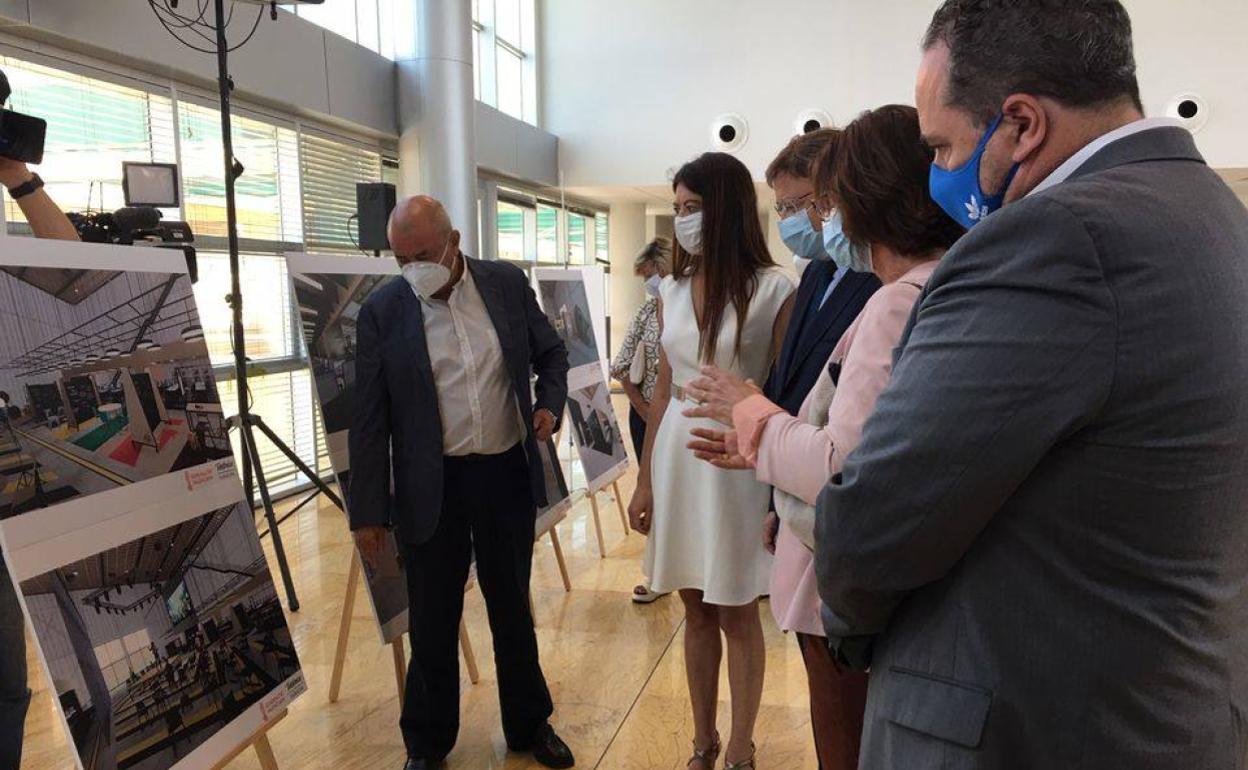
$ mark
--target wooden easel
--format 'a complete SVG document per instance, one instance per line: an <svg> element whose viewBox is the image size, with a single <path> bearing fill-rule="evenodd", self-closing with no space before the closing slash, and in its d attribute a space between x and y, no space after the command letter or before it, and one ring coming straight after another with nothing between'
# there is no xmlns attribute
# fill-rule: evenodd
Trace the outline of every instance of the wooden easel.
<svg viewBox="0 0 1248 770"><path fill-rule="evenodd" d="M572 588L569 574L558 533L556 525L551 527L548 531L565 592L571 592Z"/></svg>
<svg viewBox="0 0 1248 770"><path fill-rule="evenodd" d="M287 711L283 710L269 722L261 727L254 733L232 750L212 767L212 770L222 770L232 761L249 748L254 748L260 765L263 770L278 770L277 762L267 735L268 731L287 715Z"/></svg>
<svg viewBox="0 0 1248 770"><path fill-rule="evenodd" d="M605 485L596 491L585 490L590 501L600 557L605 559L606 552L597 494L606 489ZM617 477L611 485L626 537L630 535L630 529L627 514L623 505Z"/></svg>
<svg viewBox="0 0 1248 770"><path fill-rule="evenodd" d="M340 693L347 651L354 605L362 571L359 554L353 549L352 561L347 581L347 589L342 611L329 692L329 703L336 703ZM402 635L388 643L392 650L397 690L401 705L404 696L407 672L407 657ZM460 643L471 683L479 683L479 675L474 652L466 626L461 618L459 633Z"/></svg>

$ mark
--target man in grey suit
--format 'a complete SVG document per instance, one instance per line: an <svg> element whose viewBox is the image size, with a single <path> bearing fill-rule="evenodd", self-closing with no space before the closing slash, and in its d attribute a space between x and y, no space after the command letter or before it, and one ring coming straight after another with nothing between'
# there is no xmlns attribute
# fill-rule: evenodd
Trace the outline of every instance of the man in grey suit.
<svg viewBox="0 0 1248 770"><path fill-rule="evenodd" d="M843 663L871 669L861 768L936 768L1197 770L1245 767L1248 683L1248 210L1205 164L1186 130L1142 118L1128 16L1117 0L949 0L937 11L926 40L916 95L925 137L936 151L932 196L970 229L935 272L903 338L892 378L852 457L819 497L817 568L830 643Z"/></svg>

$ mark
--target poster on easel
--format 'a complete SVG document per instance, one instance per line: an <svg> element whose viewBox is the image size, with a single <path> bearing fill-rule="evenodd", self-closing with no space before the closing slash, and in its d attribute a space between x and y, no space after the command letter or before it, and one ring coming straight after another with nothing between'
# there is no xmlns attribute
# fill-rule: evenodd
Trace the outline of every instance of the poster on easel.
<svg viewBox="0 0 1248 770"><path fill-rule="evenodd" d="M0 310L0 388L11 396L17 411L0 429L0 470L5 484L0 500L0 546L31 627L78 768L101 770L120 768L199 770L215 766L279 717L307 687L229 448L206 446L192 437L184 405L141 402L162 397L178 366L211 368L195 299L181 252L23 239L22 246L0 256L0 293L10 300ZM65 405L54 406L51 395L72 381L86 394L85 376L100 398L95 414L71 426ZM137 443L132 422L139 411L153 432L153 446ZM123 380L137 376L145 393L126 406ZM131 351L100 359L101 350Z"/></svg>
<svg viewBox="0 0 1248 770"><path fill-rule="evenodd" d="M580 267L568 269L538 268L532 272L543 311L568 349L569 360L567 416L572 428L572 434L585 475L588 491L592 494L610 485L626 472L629 462L623 439L610 397L605 359L601 351L605 350L605 320L602 301L603 284L601 267Z"/></svg>
<svg viewBox="0 0 1248 770"><path fill-rule="evenodd" d="M356 322L361 307L371 292L400 272L394 261L373 258L288 254L287 261L300 318L329 455L345 505L350 473L348 445L355 385ZM394 535L387 539L385 552L377 568L365 573L368 594L384 642L390 643L408 630L408 605L406 579Z"/></svg>
<svg viewBox="0 0 1248 770"><path fill-rule="evenodd" d="M539 539L566 518L572 506L572 501L553 439L538 444L543 464L547 505L538 509L535 530L535 539Z"/></svg>

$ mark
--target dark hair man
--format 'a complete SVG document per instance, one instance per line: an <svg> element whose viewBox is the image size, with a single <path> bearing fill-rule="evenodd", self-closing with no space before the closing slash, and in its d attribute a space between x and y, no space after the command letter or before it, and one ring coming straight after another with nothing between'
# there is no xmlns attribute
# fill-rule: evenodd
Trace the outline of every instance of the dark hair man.
<svg viewBox="0 0 1248 770"><path fill-rule="evenodd" d="M31 694L27 686L26 655L23 614L2 554L0 554L0 768L15 768L20 767L25 718ZM42 181L23 163L0 157L0 184L4 185L27 219L35 236L40 238L78 241L78 236L73 226L44 190ZM6 392L0 399L4 413L0 417L0 424L8 424L8 396Z"/></svg>
<svg viewBox="0 0 1248 770"><path fill-rule="evenodd" d="M817 565L829 639L843 662L872 668L861 768L1244 768L1244 713L1248 708L1248 559L1248 408L1248 210L1205 163L1186 130L1141 116L1128 14L1117 0L948 0L937 10L926 38L916 95L924 137L935 150L932 196L971 231L943 258L903 336L892 378L852 457L819 498Z"/></svg>
<svg viewBox="0 0 1248 770"><path fill-rule="evenodd" d="M529 584L537 504L545 504L545 484L537 442L548 440L564 410L569 365L566 348L541 310L523 272L510 264L469 259L459 251L460 236L440 203L424 195L400 201L390 219L389 238L404 275L372 293L360 311L357 335L357 391L350 440L351 476L347 503L354 536L366 565L377 565L389 525L395 527L407 574L412 652L400 724L408 753L407 770L438 766L456 743L459 723L458 633L466 581L474 555L493 635L504 733L510 749L529 752L542 765L555 768L573 767L573 755L547 722L554 709L540 664L529 600Z"/></svg>

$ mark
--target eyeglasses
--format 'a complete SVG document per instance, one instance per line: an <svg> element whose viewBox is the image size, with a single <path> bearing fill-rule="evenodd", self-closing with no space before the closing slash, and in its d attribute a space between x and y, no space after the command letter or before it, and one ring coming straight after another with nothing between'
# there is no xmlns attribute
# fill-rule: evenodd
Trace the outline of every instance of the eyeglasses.
<svg viewBox="0 0 1248 770"><path fill-rule="evenodd" d="M678 217L691 215L702 211L702 201L686 201L683 207L678 205L673 204L673 209L674 215Z"/></svg>
<svg viewBox="0 0 1248 770"><path fill-rule="evenodd" d="M826 196L822 196L814 201L814 205L816 213L821 219L826 220L830 219L836 211L836 207L834 201L830 198Z"/></svg>
<svg viewBox="0 0 1248 770"><path fill-rule="evenodd" d="M794 199L776 202L774 209L779 217L783 219L804 211L808 210L811 205L811 199L815 193L811 192Z"/></svg>

